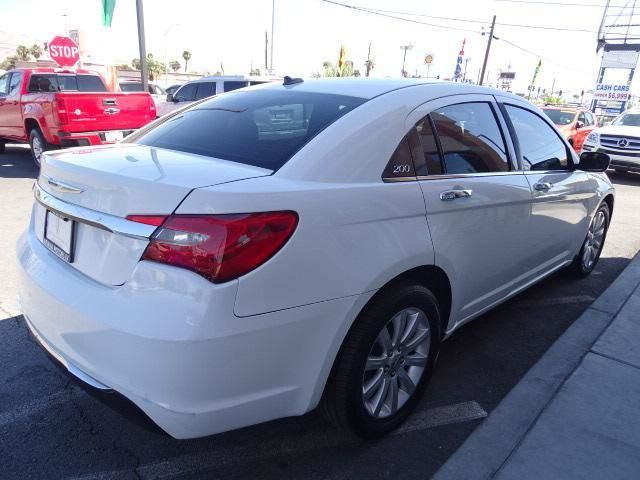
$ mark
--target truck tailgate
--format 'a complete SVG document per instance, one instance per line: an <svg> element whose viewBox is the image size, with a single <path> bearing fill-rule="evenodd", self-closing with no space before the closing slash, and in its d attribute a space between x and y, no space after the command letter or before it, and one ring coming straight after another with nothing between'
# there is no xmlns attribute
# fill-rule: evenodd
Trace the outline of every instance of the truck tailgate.
<svg viewBox="0 0 640 480"><path fill-rule="evenodd" d="M155 106L150 94L142 92L103 92L97 93L75 92L58 92L56 98L59 110L62 106L67 113L68 122L63 126L64 130L72 133L94 131L138 129L156 118Z"/></svg>

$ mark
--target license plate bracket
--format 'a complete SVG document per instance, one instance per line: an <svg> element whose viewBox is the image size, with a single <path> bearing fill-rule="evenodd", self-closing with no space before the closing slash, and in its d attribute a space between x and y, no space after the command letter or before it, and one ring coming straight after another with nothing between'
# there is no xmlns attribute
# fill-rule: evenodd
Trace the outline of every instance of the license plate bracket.
<svg viewBox="0 0 640 480"><path fill-rule="evenodd" d="M105 131L104 133L106 142L112 142L114 143L120 141L124 138L124 133L121 131Z"/></svg>
<svg viewBox="0 0 640 480"><path fill-rule="evenodd" d="M76 222L71 219L51 210L47 210L45 217L43 242L48 249L61 259L69 263L73 263L74 259L74 245Z"/></svg>

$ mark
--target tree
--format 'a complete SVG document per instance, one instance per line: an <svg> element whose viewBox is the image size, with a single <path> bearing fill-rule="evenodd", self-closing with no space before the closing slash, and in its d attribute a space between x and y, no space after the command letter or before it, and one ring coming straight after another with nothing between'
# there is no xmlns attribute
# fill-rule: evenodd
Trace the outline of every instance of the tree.
<svg viewBox="0 0 640 480"><path fill-rule="evenodd" d="M188 68L188 62L191 58L192 56L191 52L185 50L182 54L182 58L184 59L185 63L185 72L187 72Z"/></svg>
<svg viewBox="0 0 640 480"><path fill-rule="evenodd" d="M23 45L19 45L16 49L16 53L20 61L28 61L30 57L30 49L27 47Z"/></svg>
<svg viewBox="0 0 640 480"><path fill-rule="evenodd" d="M169 67L170 67L172 71L177 72L181 67L181 66L180 62L176 60L173 60L169 62Z"/></svg>
<svg viewBox="0 0 640 480"><path fill-rule="evenodd" d="M369 59L365 61L365 75L368 77L372 69L373 70L375 66L375 63L373 59Z"/></svg>
<svg viewBox="0 0 640 480"><path fill-rule="evenodd" d="M7 71L15 68L18 57L15 55L11 56L9 56L5 58L1 63L0 61L0 70L4 70Z"/></svg>
<svg viewBox="0 0 640 480"><path fill-rule="evenodd" d="M324 71L322 76L327 77L340 77L361 76L360 70L354 69L354 65L353 61L347 60L344 64L341 69L335 66L330 62L326 61L322 64Z"/></svg>
<svg viewBox="0 0 640 480"><path fill-rule="evenodd" d="M30 53L37 61L41 55L42 57L43 51L42 47L38 44L33 44L30 49Z"/></svg>
<svg viewBox="0 0 640 480"><path fill-rule="evenodd" d="M148 80L153 81L163 74L166 73L167 69L165 64L161 62L155 60L152 53L148 53L147 58ZM131 63L133 67L137 70L141 70L140 60L138 58L134 58Z"/></svg>
<svg viewBox="0 0 640 480"><path fill-rule="evenodd" d="M252 70L251 68L249 75L252 76L260 76L261 74L261 72L259 68L253 68Z"/></svg>

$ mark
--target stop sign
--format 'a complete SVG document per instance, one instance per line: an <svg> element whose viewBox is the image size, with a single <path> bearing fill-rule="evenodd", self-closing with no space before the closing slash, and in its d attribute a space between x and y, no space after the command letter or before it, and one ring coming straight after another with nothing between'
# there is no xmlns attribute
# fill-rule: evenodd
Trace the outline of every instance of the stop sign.
<svg viewBox="0 0 640 480"><path fill-rule="evenodd" d="M49 42L48 47L49 55L53 61L55 61L60 67L73 67L80 59L78 46L71 38L62 36L56 36Z"/></svg>

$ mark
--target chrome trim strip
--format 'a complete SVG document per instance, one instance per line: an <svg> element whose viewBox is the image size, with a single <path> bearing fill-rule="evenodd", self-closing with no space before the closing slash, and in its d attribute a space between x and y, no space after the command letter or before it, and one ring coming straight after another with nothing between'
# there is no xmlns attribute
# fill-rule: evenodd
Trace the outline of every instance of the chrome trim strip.
<svg viewBox="0 0 640 480"><path fill-rule="evenodd" d="M438 174L423 176L417 176L417 180L429 180L452 179L465 178L488 177L498 176L517 175L522 175L523 171L519 170L512 170L514 171L502 172L480 172L476 173L454 174Z"/></svg>
<svg viewBox="0 0 640 480"><path fill-rule="evenodd" d="M66 202L57 198L43 190L37 182L34 186L34 194L35 200L49 210L54 211L66 217L84 224L86 224L114 233L138 239L148 239L156 229L157 227L140 223L129 221L123 218L93 210Z"/></svg>
<svg viewBox="0 0 640 480"><path fill-rule="evenodd" d="M383 182L392 183L397 182L401 182L416 181L417 177L415 176L411 176L407 177L384 177L382 178Z"/></svg>
<svg viewBox="0 0 640 480"><path fill-rule="evenodd" d="M83 189L74 186L60 181L50 177L45 177L47 180L47 182L50 186L58 191L65 193L82 193Z"/></svg>

